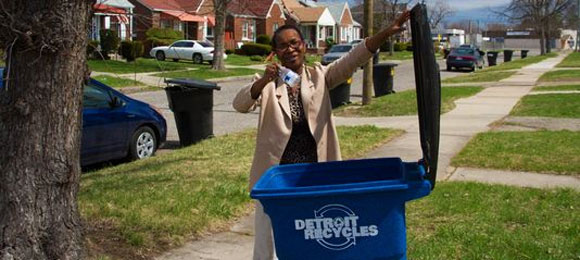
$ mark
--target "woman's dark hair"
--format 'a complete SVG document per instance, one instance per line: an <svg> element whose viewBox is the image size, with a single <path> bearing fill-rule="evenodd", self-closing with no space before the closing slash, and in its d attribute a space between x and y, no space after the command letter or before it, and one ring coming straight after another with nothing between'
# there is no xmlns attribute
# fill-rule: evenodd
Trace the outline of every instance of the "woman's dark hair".
<svg viewBox="0 0 580 260"><path fill-rule="evenodd" d="M277 39L280 33L285 30L291 29L296 31L300 37L301 41L304 42L304 38L301 31L300 30L297 26L290 24L286 24L276 29L272 38L271 45L273 50L277 48Z"/></svg>

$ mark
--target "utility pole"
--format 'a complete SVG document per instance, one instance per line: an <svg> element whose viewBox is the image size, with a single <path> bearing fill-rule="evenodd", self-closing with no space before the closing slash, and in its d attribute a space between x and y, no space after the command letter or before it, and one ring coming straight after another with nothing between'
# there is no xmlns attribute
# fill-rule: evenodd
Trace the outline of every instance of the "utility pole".
<svg viewBox="0 0 580 260"><path fill-rule="evenodd" d="M363 105L369 105L371 102L373 94L373 74L372 76L373 65L372 58L364 65L363 76L363 91L362 95L364 100L362 101ZM365 37L370 37L373 33L373 0L364 0L364 25Z"/></svg>
<svg viewBox="0 0 580 260"><path fill-rule="evenodd" d="M577 1L578 14L577 23L578 23L577 30L577 35L575 45L575 50L577 53L580 49L579 44L580 46L580 0Z"/></svg>

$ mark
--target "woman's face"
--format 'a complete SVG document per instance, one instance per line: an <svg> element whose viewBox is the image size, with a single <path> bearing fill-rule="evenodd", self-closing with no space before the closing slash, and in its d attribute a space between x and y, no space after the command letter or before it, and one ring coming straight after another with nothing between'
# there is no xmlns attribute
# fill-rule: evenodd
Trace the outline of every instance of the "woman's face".
<svg viewBox="0 0 580 260"><path fill-rule="evenodd" d="M281 60L283 66L292 70L297 71L301 68L304 62L305 51L306 51L305 45L300 36L294 29L287 29L280 32L276 41L276 47L275 51L277 55L279 60Z"/></svg>

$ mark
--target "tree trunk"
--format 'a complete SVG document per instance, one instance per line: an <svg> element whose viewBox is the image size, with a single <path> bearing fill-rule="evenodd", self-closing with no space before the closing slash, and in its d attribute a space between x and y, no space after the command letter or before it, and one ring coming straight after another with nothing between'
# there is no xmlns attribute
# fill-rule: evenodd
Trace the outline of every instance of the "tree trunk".
<svg viewBox="0 0 580 260"><path fill-rule="evenodd" d="M391 36L389 38L389 55L392 56L394 55L394 38L395 37Z"/></svg>
<svg viewBox="0 0 580 260"><path fill-rule="evenodd" d="M546 54L545 49L545 40L544 42L545 36L545 31L543 25L540 30L541 30L540 41L540 47L541 55L545 55Z"/></svg>
<svg viewBox="0 0 580 260"><path fill-rule="evenodd" d="M95 1L81 0L4 0L0 14L0 45L5 48L7 55L6 79L4 89L0 90L0 139L3 143L0 155L0 259L82 259L81 225L77 205L77 195L80 177L80 139L82 83L87 74L86 59L87 34L91 8Z"/></svg>
<svg viewBox="0 0 580 260"><path fill-rule="evenodd" d="M373 93L373 76L372 72L373 68L372 59L368 59L370 60L364 65L363 74L363 97L362 104L367 105L371 104ZM364 0L364 19L365 37L370 37L373 33L373 0Z"/></svg>
<svg viewBox="0 0 580 260"><path fill-rule="evenodd" d="M216 23L214 29L214 52L212 69L217 70L225 70L225 66L223 57L224 49L224 41L225 31L226 17L227 17L226 13L227 1L223 0L214 0L215 12L215 19Z"/></svg>
<svg viewBox="0 0 580 260"><path fill-rule="evenodd" d="M549 21L546 25L547 29L546 28L545 39L546 53L551 53L551 52L550 31L551 27L550 29Z"/></svg>

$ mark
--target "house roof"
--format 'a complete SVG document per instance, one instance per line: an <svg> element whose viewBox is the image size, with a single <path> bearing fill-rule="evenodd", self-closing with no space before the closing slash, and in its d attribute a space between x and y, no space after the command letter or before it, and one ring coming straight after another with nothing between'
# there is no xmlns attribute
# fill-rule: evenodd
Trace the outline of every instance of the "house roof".
<svg viewBox="0 0 580 260"><path fill-rule="evenodd" d="M305 7L296 0L281 0L283 4L286 8L291 10L295 8L303 8Z"/></svg>
<svg viewBox="0 0 580 260"><path fill-rule="evenodd" d="M97 0L95 5L105 5L120 8L133 8L136 7L127 0Z"/></svg>
<svg viewBox="0 0 580 260"><path fill-rule="evenodd" d="M341 21L342 16L344 8L345 8L346 2L345 3L341 3L331 4L321 5L328 8L330 13L337 23L340 23Z"/></svg>
<svg viewBox="0 0 580 260"><path fill-rule="evenodd" d="M319 20L321 15L323 14L326 9L326 7L302 7L298 8L293 8L292 11L295 16L303 23L314 22L315 24Z"/></svg>
<svg viewBox="0 0 580 260"><path fill-rule="evenodd" d="M151 9L166 10L171 10L184 11L193 12L197 11L197 10L204 0L137 0L146 6Z"/></svg>
<svg viewBox="0 0 580 260"><path fill-rule="evenodd" d="M203 22L205 21L204 17L197 15L193 15L183 11L174 11L164 10L166 11L162 11L162 13L172 16L179 19L180 21L189 22Z"/></svg>
<svg viewBox="0 0 580 260"><path fill-rule="evenodd" d="M269 11L270 7L275 0L234 0L230 2L229 1L227 9L228 13L234 15L257 16L255 17L265 18Z"/></svg>

